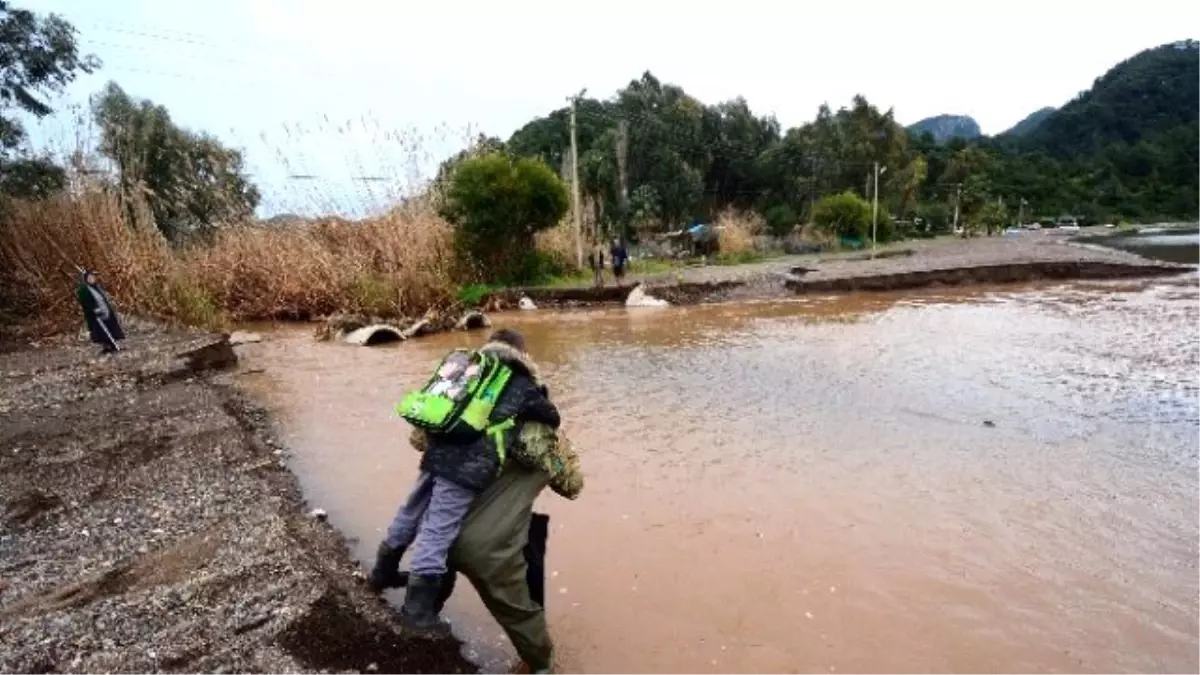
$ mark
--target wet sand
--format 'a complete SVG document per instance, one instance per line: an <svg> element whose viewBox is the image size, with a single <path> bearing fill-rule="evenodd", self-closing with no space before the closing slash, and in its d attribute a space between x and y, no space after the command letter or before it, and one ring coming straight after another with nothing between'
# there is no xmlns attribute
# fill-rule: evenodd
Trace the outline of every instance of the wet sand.
<svg viewBox="0 0 1200 675"><path fill-rule="evenodd" d="M1198 667L1198 495L1196 429L1200 425L1196 277L1174 279L875 294L683 308L529 313L492 318L525 331L564 413L567 431L583 451L588 488L574 504L546 494L538 505L551 513L549 613L564 672L1114 672L1195 672ZM246 351L247 364L267 369L253 384L276 413L307 498L326 509L365 560L416 471L417 456L404 443L407 430L390 411L403 390L419 383L444 349L476 342L480 334L445 334L381 349L313 343L307 331L286 329ZM465 584L448 610L472 657L494 672L505 668L512 652Z"/></svg>

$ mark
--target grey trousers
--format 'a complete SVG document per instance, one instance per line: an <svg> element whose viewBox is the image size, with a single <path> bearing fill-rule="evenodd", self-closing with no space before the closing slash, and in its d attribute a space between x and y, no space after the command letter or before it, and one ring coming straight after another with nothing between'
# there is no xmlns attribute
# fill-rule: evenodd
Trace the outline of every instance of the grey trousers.
<svg viewBox="0 0 1200 675"><path fill-rule="evenodd" d="M386 542L392 548L406 548L415 543L410 564L411 573L421 576L446 575L448 553L458 536L464 521L477 493L448 480L422 472L407 500L400 508L388 528Z"/></svg>

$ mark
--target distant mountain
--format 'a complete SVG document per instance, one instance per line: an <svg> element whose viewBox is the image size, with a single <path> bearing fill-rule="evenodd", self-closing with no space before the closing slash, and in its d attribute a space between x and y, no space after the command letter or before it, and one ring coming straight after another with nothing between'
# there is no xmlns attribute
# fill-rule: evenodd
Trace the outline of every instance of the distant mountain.
<svg viewBox="0 0 1200 675"><path fill-rule="evenodd" d="M307 220L303 217L292 213L281 213L259 220L259 224L269 227L279 227L296 224Z"/></svg>
<svg viewBox="0 0 1200 675"><path fill-rule="evenodd" d="M1001 134L1012 137L1023 137L1028 135L1034 131L1039 127L1058 110L1053 107L1046 107L1032 113L1012 127Z"/></svg>
<svg viewBox="0 0 1200 675"><path fill-rule="evenodd" d="M1058 157L1096 156L1113 150L1115 145L1133 146L1145 143L1160 146L1190 142L1195 150L1200 112L1200 44L1193 39L1146 50L1120 63L1096 80L1092 88L1082 93L1046 119L1026 136L1027 143ZM1194 161L1190 171L1195 176Z"/></svg>
<svg viewBox="0 0 1200 675"><path fill-rule="evenodd" d="M939 115L924 119L907 127L910 134L919 135L928 132L933 136L936 142L942 143L958 137L964 140L973 140L983 135L977 122L971 116L953 115Z"/></svg>

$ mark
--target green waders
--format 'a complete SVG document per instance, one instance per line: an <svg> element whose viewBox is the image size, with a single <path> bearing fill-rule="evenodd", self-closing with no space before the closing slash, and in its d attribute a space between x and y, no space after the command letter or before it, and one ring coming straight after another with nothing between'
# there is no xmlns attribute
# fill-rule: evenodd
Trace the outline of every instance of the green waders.
<svg viewBox="0 0 1200 675"><path fill-rule="evenodd" d="M476 499L450 552L449 567L470 579L488 610L508 635L519 656L535 671L552 667L553 650L544 610L531 597L526 576L527 565L523 552L527 539L533 503L549 482L545 473L531 471L511 461L493 483Z"/></svg>

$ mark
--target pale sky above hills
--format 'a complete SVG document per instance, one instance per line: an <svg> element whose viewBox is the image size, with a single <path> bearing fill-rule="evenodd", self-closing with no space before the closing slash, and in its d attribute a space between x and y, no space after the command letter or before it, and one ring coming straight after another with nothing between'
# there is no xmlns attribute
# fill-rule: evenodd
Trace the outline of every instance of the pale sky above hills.
<svg viewBox="0 0 1200 675"><path fill-rule="evenodd" d="M786 128L811 120L822 101L837 109L859 92L881 108L893 107L902 124L943 113L972 115L987 135L1003 131L1039 107L1063 104L1113 65L1143 49L1194 36L1200 14L1191 1L1143 0L1136 3L895 1L847 2L636 2L572 3L531 0L484 1L317 0L18 0L17 5L62 15L76 24L83 48L105 61L101 71L74 82L55 117L30 129L37 145L74 143L75 125L69 105L86 105L87 97L112 78L131 94L165 105L179 124L213 134L242 149L264 194L263 214L335 209L355 213L384 205L390 187L412 170L426 174L463 143L468 128L504 138L530 119L563 105L566 97L586 87L590 96L607 97L647 69L708 103L743 95L757 113L774 113ZM407 129L422 136L419 153L389 137L386 131ZM363 182L360 176L385 176L389 182ZM313 179L288 179L289 174L313 175Z"/></svg>

